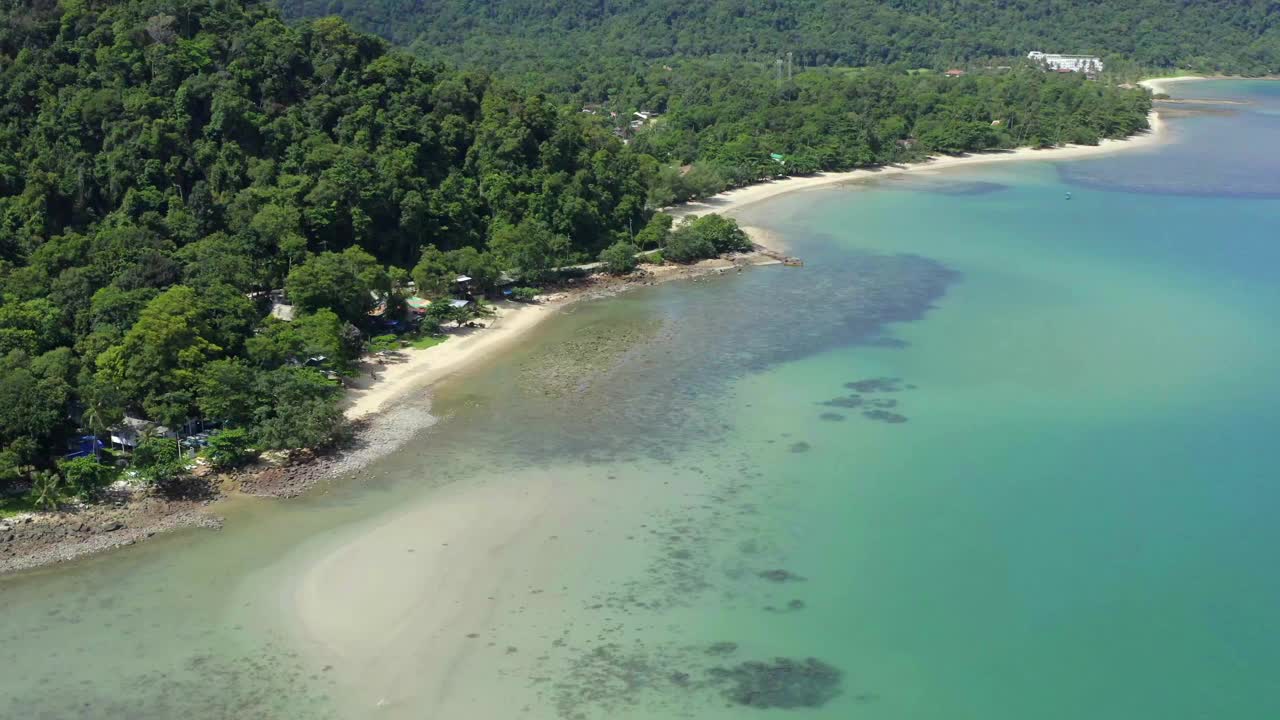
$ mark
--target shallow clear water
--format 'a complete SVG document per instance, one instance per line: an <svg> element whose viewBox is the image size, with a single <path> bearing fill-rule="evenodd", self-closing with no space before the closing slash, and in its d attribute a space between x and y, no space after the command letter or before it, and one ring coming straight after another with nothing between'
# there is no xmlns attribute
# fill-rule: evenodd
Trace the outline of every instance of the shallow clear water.
<svg viewBox="0 0 1280 720"><path fill-rule="evenodd" d="M444 389L431 407L447 419L355 478L295 502L237 502L222 533L190 532L84 562L0 581L0 717L333 717L726 718L761 712L824 718L1259 718L1277 715L1280 579L1270 555L1280 541L1273 436L1280 414L1277 260L1277 85L1223 82L1179 86L1179 93L1251 101L1230 114L1175 119L1176 144L1081 162L1004 165L795 194L752 209L750 221L776 229L808 263L659 288L573 309L523 346ZM774 666L766 677L742 662L814 657L825 665ZM815 705L801 710L746 710L740 702ZM896 383L845 387L870 378L898 378ZM473 544L498 537L476 560Z"/></svg>

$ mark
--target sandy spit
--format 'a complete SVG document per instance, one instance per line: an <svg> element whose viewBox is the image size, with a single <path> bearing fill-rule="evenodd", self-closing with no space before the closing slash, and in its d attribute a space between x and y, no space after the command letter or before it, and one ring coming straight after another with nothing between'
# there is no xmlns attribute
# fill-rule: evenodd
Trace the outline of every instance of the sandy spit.
<svg viewBox="0 0 1280 720"><path fill-rule="evenodd" d="M1163 78L1154 78L1140 81L1138 84L1148 89L1154 94L1168 93L1168 85L1188 81L1209 79L1204 76L1189 75Z"/></svg>

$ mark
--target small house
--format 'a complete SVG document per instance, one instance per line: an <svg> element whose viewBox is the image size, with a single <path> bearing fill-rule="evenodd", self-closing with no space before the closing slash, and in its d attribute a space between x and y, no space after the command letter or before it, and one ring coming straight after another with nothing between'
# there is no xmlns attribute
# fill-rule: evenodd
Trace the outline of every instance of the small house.
<svg viewBox="0 0 1280 720"><path fill-rule="evenodd" d="M275 318L284 321L292 321L296 315L294 306L290 304L284 290L282 289L272 289L269 294L271 304L270 315Z"/></svg>
<svg viewBox="0 0 1280 720"><path fill-rule="evenodd" d="M146 419L126 415L119 424L109 429L109 440L112 446L118 446L129 449L135 448L143 435L149 432L162 436L171 436L171 431Z"/></svg>

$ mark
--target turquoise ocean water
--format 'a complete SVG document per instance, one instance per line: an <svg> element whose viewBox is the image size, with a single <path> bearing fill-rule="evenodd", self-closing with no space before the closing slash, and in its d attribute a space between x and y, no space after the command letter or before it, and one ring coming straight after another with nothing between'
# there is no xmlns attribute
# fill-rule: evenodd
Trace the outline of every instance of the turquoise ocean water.
<svg viewBox="0 0 1280 720"><path fill-rule="evenodd" d="M1280 422L1280 270L1280 84L1230 81L1175 86L1178 94L1247 102L1214 114L1172 119L1173 144L1076 162L997 165L792 194L752 208L745 219L777 231L808 264L662 287L576 308L523 347L444 389L431 406L445 420L353 480L299 501L231 506L224 533L190 532L66 567L0 580L0 717L728 718L762 716L941 720L1263 718L1280 716L1280 575L1272 557L1280 542L1280 475L1273 445ZM537 578L536 589L517 576L487 597L500 607L445 632L477 635L474 649L437 663L414 555L363 566L358 582L395 588L410 608L396 618L353 604L343 626L354 637L391 637L357 669L296 631L287 597L320 559L349 544L404 543L430 508L474 487L516 503L531 502L521 488L546 486L590 500L558 529L494 550Z"/></svg>

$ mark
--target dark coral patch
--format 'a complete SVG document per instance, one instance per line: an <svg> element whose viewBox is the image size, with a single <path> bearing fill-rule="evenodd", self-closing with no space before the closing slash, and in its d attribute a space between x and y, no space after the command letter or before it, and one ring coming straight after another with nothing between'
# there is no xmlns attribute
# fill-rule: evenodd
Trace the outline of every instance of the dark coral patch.
<svg viewBox="0 0 1280 720"><path fill-rule="evenodd" d="M882 377L880 378L872 378L844 383L844 387L862 393L891 392L897 392L901 389L900 384L902 379L898 378Z"/></svg>
<svg viewBox="0 0 1280 720"><path fill-rule="evenodd" d="M770 581L780 583L796 581L803 581L805 578L784 569L772 569L758 572L757 575L762 578Z"/></svg>
<svg viewBox="0 0 1280 720"><path fill-rule="evenodd" d="M849 408L855 408L860 407L864 404L864 400L858 395L849 395L851 396L838 397L818 403L821 405L830 407Z"/></svg>
<svg viewBox="0 0 1280 720"><path fill-rule="evenodd" d="M754 708L815 708L823 706L841 693L842 674L840 670L815 658L801 660L778 658L771 662L747 661L730 668L713 668L710 672L713 682L725 684L723 695L733 703Z"/></svg>
<svg viewBox="0 0 1280 720"><path fill-rule="evenodd" d="M885 410L869 410L863 412L863 415L869 419L875 420L891 424L898 424L907 422L908 418L903 415Z"/></svg>

